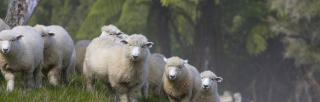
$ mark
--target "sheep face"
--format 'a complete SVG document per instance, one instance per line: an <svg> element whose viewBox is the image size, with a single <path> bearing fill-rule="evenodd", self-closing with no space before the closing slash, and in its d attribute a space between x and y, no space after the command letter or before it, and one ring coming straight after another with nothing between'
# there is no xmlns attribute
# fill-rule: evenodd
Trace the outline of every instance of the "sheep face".
<svg viewBox="0 0 320 102"><path fill-rule="evenodd" d="M54 33L49 31L50 32L45 33L41 33L41 37L43 38L44 42L44 47L47 48L48 48L53 41L53 37L55 34Z"/></svg>
<svg viewBox="0 0 320 102"><path fill-rule="evenodd" d="M54 40L52 38L55 34L47 29L44 25L40 25L38 24L34 26L34 29L38 31L39 32L40 32L42 39L43 37L44 43L44 47L47 48L48 48L49 44Z"/></svg>
<svg viewBox="0 0 320 102"><path fill-rule="evenodd" d="M128 46L126 46L128 50L127 51L127 58L128 56L131 61L138 61L146 58L149 53L149 48L151 48L153 44L152 42L148 42L146 38L143 35L135 34L130 36L127 39L120 41L124 44Z"/></svg>
<svg viewBox="0 0 320 102"><path fill-rule="evenodd" d="M18 43L19 43L19 41L23 36L24 35L12 34L13 33L8 31L4 31L0 33L0 43L1 53L5 55L8 54L10 54L10 52L14 51L19 44L15 44Z"/></svg>
<svg viewBox="0 0 320 102"><path fill-rule="evenodd" d="M180 58L176 57L172 57L168 59L164 59L166 63L165 72L166 77L170 80L172 81L179 80L180 80L180 79L185 77L186 74L187 76L187 71L186 64L188 63L187 60L184 60Z"/></svg>
<svg viewBox="0 0 320 102"><path fill-rule="evenodd" d="M201 78L201 87L203 90L207 90L207 91L213 88L213 87L217 87L217 83L221 82L223 79L220 77L216 76L213 72L209 71L205 71L200 74Z"/></svg>

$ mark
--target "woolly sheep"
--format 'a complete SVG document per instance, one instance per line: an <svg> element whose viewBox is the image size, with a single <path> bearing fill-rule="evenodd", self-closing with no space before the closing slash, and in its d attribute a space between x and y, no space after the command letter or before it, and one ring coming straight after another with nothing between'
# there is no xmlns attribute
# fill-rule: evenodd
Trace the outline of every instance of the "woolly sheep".
<svg viewBox="0 0 320 102"><path fill-rule="evenodd" d="M228 91L224 91L223 93L224 94L220 96L220 98L221 102L242 102L242 98L241 93L237 92L236 92L232 94L232 92L231 92L227 90ZM247 100L245 101L252 102L252 100L251 100Z"/></svg>
<svg viewBox="0 0 320 102"><path fill-rule="evenodd" d="M72 39L69 35L68 33L63 27L55 25L48 26L40 25L35 25L34 28L41 33L41 35L45 42L44 45L45 49L44 50L44 66L43 70L44 74L46 74L49 79L49 83L52 85L56 86L60 84L61 83L67 83L68 81L68 72L69 68L72 68L72 63L75 58L72 58L73 54L75 51L74 44Z"/></svg>
<svg viewBox="0 0 320 102"><path fill-rule="evenodd" d="M149 86L147 86L149 89L148 88L149 92L147 92L157 96L161 95L162 91L162 77L164 70L166 62L162 59L166 57L165 56L159 53L154 53L150 55L148 59L149 60L148 63L149 68L148 83ZM146 96L147 96L146 89L142 89L143 95ZM145 87L147 87L146 86L142 86Z"/></svg>
<svg viewBox="0 0 320 102"><path fill-rule="evenodd" d="M200 88L200 75L197 69L188 63L187 60L184 60L178 57L175 57L175 56L168 59L164 59L166 63L164 75L163 73L163 88L168 97L171 102L188 102L193 101L197 94Z"/></svg>
<svg viewBox="0 0 320 102"><path fill-rule="evenodd" d="M89 40L81 40L77 42L75 46L76 48L76 69L77 73L82 73L83 68L83 64L86 50L87 46L89 45L91 41Z"/></svg>
<svg viewBox="0 0 320 102"><path fill-rule="evenodd" d="M7 82L7 91L11 92L12 91L14 90L14 85L15 75L14 73L18 72L22 72L23 77L27 88L40 88L41 86L41 71L43 63L43 47L44 49L43 42L44 42L41 38L40 34L31 27L27 26L17 26L10 30L4 30L0 32L0 40L1 55L7 63L3 66L1 67L1 71L4 77Z"/></svg>
<svg viewBox="0 0 320 102"><path fill-rule="evenodd" d="M221 82L223 79L220 77L219 77L214 73L210 71L205 71L200 74L201 78L201 88L197 97L196 101L201 102L220 102L220 99L218 91L218 86L217 84Z"/></svg>
<svg viewBox="0 0 320 102"><path fill-rule="evenodd" d="M86 85L88 90L93 90L94 81L94 77L95 77L107 82L107 87L111 90L111 94L115 95L114 100L118 100L119 97L121 102L136 101L134 93L138 91L141 87L143 83L147 80L148 71L147 64L147 59L150 53L148 49L152 47L153 43L148 41L146 37L142 35L138 34L133 34L126 39L121 41L124 44L112 43L108 45L103 45L107 40L102 39L98 37L92 40L92 41L87 48L83 68L83 73L86 79Z"/></svg>
<svg viewBox="0 0 320 102"><path fill-rule="evenodd" d="M123 33L120 29L115 26L111 24L106 26L101 27L101 33L99 37L104 39L108 39L115 42L119 42L124 39L128 38L128 35Z"/></svg>
<svg viewBox="0 0 320 102"><path fill-rule="evenodd" d="M233 102L233 98L231 92L227 91L225 91L224 90L223 95L220 96L221 102Z"/></svg>

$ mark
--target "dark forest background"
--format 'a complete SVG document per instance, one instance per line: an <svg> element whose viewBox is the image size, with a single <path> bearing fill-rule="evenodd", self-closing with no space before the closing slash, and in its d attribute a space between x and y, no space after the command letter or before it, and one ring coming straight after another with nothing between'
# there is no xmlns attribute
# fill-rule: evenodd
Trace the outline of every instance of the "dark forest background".
<svg viewBox="0 0 320 102"><path fill-rule="evenodd" d="M41 24L50 25L60 25L66 28L76 41L84 39L92 39L100 34L100 27L103 25L113 24L117 26L124 32L129 34L140 33L145 34L151 41L156 42L151 52L158 52L163 54L168 57L173 56L179 56L187 60L201 71L210 70L223 77L224 81L220 84L219 89L220 95L226 90L233 92L240 92L245 102L251 100L255 102L320 102L320 4L320 0L41 0L38 6L35 10L29 22L29 25ZM0 0L0 18L4 18L6 13L9 0Z"/></svg>

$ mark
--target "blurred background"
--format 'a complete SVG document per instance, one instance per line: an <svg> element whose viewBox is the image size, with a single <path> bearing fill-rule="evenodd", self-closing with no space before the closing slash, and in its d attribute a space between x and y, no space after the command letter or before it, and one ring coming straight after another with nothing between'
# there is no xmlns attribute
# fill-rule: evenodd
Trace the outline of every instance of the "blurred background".
<svg viewBox="0 0 320 102"><path fill-rule="evenodd" d="M91 39L101 34L100 27L104 25L113 24L120 28L124 32L129 34L140 33L146 35L150 41L156 42L151 52L158 52L163 54L167 57L174 56L179 56L185 59L188 59L191 64L197 67L199 71L212 70L218 75L224 78L223 82L219 85L219 93L222 95L224 91L236 92L240 92L244 102L252 101L257 102L320 102L320 4L320 0L41 0L28 24L31 25L40 24L51 25L51 24L64 26L73 37L75 41L86 39ZM6 14L8 4L8 0L0 0L0 17L4 18Z"/></svg>

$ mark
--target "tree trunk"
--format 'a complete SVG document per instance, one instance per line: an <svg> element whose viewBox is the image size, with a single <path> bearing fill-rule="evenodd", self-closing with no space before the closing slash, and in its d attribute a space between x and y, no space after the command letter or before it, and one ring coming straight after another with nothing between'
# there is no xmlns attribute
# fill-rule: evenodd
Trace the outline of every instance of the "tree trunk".
<svg viewBox="0 0 320 102"><path fill-rule="evenodd" d="M152 20L152 23L148 24L149 30L148 28L150 34L154 34L155 37L157 37L153 39L158 42L156 43L159 44L160 48L160 53L164 54L166 56L171 56L171 41L169 33L169 26L170 12L169 8L162 6L160 0L153 0L152 3L151 9L149 13L149 20Z"/></svg>
<svg viewBox="0 0 320 102"><path fill-rule="evenodd" d="M194 39L193 56L194 54L193 61L191 62L195 62L193 64L198 67L200 71L209 69L214 70L212 68L213 65L215 67L213 68L220 67L222 58L223 50L223 45L222 40L223 42L223 37L221 31L220 21L221 21L220 15L222 15L220 11L221 11L221 7L220 4L215 4L214 0L203 0L199 5L200 16L198 19L195 30Z"/></svg>
<svg viewBox="0 0 320 102"><path fill-rule="evenodd" d="M28 21L30 18L39 1L40 0L10 0L10 1L7 12L5 20L6 24L10 26L11 28L18 25L23 25L28 23Z"/></svg>

